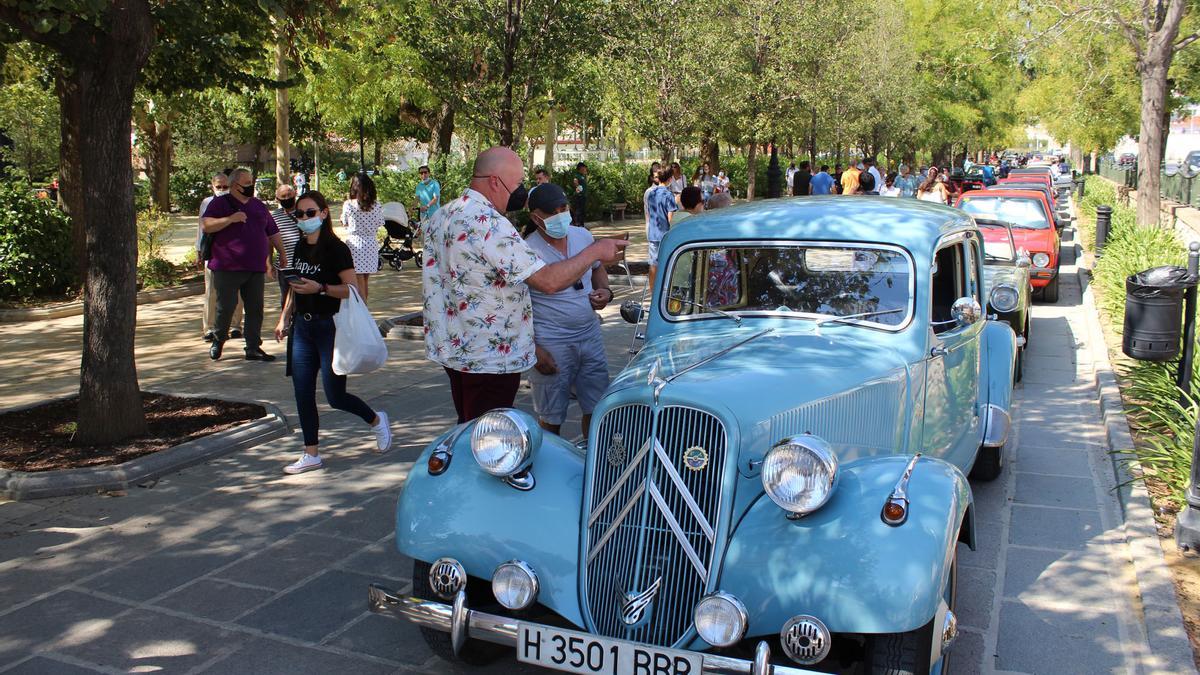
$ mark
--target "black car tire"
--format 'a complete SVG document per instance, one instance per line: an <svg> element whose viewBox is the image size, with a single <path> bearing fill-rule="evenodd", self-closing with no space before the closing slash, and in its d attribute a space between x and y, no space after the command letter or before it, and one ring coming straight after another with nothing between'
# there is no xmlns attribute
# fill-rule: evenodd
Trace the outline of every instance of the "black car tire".
<svg viewBox="0 0 1200 675"><path fill-rule="evenodd" d="M1056 275L1042 290L1042 300L1047 303L1056 303L1059 296L1059 275L1056 270Z"/></svg>
<svg viewBox="0 0 1200 675"><path fill-rule="evenodd" d="M865 672L875 675L927 675L933 665L930 661L933 642L936 630L940 630L940 626L935 626L936 616L919 629L903 633L878 635L869 638ZM950 577L947 581L950 598L949 604L952 612L956 605L957 587L957 552L951 564ZM949 654L943 656L942 673L948 673Z"/></svg>
<svg viewBox="0 0 1200 675"><path fill-rule="evenodd" d="M474 666L484 666L493 662L505 653L506 648L500 645L475 639L467 639L456 658L453 652L450 633L419 626L417 626L427 646L438 657L451 662L458 661ZM447 602L435 594L429 585L428 577L431 564L420 560L413 560L412 593L414 597L441 602ZM472 596L480 596L483 590L487 590L490 597L490 589L480 589L481 580L470 579L467 586L469 607Z"/></svg>
<svg viewBox="0 0 1200 675"><path fill-rule="evenodd" d="M980 447L975 462L969 475L970 478L986 482L994 480L1002 474L1004 456L1008 443L999 447Z"/></svg>

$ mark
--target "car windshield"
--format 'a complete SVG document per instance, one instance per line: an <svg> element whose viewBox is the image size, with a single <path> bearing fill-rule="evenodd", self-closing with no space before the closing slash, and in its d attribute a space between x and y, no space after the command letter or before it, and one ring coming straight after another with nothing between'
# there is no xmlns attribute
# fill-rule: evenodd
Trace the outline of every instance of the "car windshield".
<svg viewBox="0 0 1200 675"><path fill-rule="evenodd" d="M847 316L847 322L886 328L897 328L906 324L911 313L913 266L908 256L902 251L882 248L808 244L747 244L727 243L688 248L675 255L667 275L668 285L662 302L668 319L677 320L701 316L711 317L754 314L787 315L820 320Z"/></svg>
<svg viewBox="0 0 1200 675"><path fill-rule="evenodd" d="M994 197L990 196L972 197L964 196L959 208L974 216L1009 223L1015 228L1036 229L1049 229L1051 226L1047 218L1041 202L1035 199L1015 197Z"/></svg>

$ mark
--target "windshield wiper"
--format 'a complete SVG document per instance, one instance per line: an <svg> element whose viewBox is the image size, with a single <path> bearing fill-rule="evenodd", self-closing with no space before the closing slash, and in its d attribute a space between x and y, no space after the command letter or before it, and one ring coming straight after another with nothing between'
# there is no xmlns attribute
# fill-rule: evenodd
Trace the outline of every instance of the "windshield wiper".
<svg viewBox="0 0 1200 675"><path fill-rule="evenodd" d="M679 297L672 295L668 295L669 299L681 302L704 311L715 313L727 319L734 321L736 325L741 326L741 319L740 317L716 308L710 307Z"/></svg>
<svg viewBox="0 0 1200 675"><path fill-rule="evenodd" d="M905 308L896 308L894 309L884 310L841 316L835 316L820 320L816 325L817 329L826 324L843 322L857 319L896 313L905 311Z"/></svg>

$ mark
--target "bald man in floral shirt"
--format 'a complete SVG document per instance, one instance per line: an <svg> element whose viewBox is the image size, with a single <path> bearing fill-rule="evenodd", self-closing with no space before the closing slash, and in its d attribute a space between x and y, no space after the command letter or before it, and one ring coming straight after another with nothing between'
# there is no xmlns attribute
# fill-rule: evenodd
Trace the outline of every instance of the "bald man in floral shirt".
<svg viewBox="0 0 1200 675"><path fill-rule="evenodd" d="M507 147L493 147L478 155L470 184L464 194L421 223L425 239L423 281L426 356L446 369L459 422L469 421L492 409L513 407L522 374L536 363L529 287L552 294L569 287L591 269L593 263L615 261L629 241L600 238L573 257L549 265L540 260L503 213L523 209L528 195L523 185L524 167L520 157Z"/></svg>

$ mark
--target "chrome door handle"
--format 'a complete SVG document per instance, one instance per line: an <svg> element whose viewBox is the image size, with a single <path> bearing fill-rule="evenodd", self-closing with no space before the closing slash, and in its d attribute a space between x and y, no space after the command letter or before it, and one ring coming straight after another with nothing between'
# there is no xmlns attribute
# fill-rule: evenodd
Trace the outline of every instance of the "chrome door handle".
<svg viewBox="0 0 1200 675"><path fill-rule="evenodd" d="M936 346L931 349L930 354L931 357L941 356L945 356L948 352L947 348L943 346Z"/></svg>

